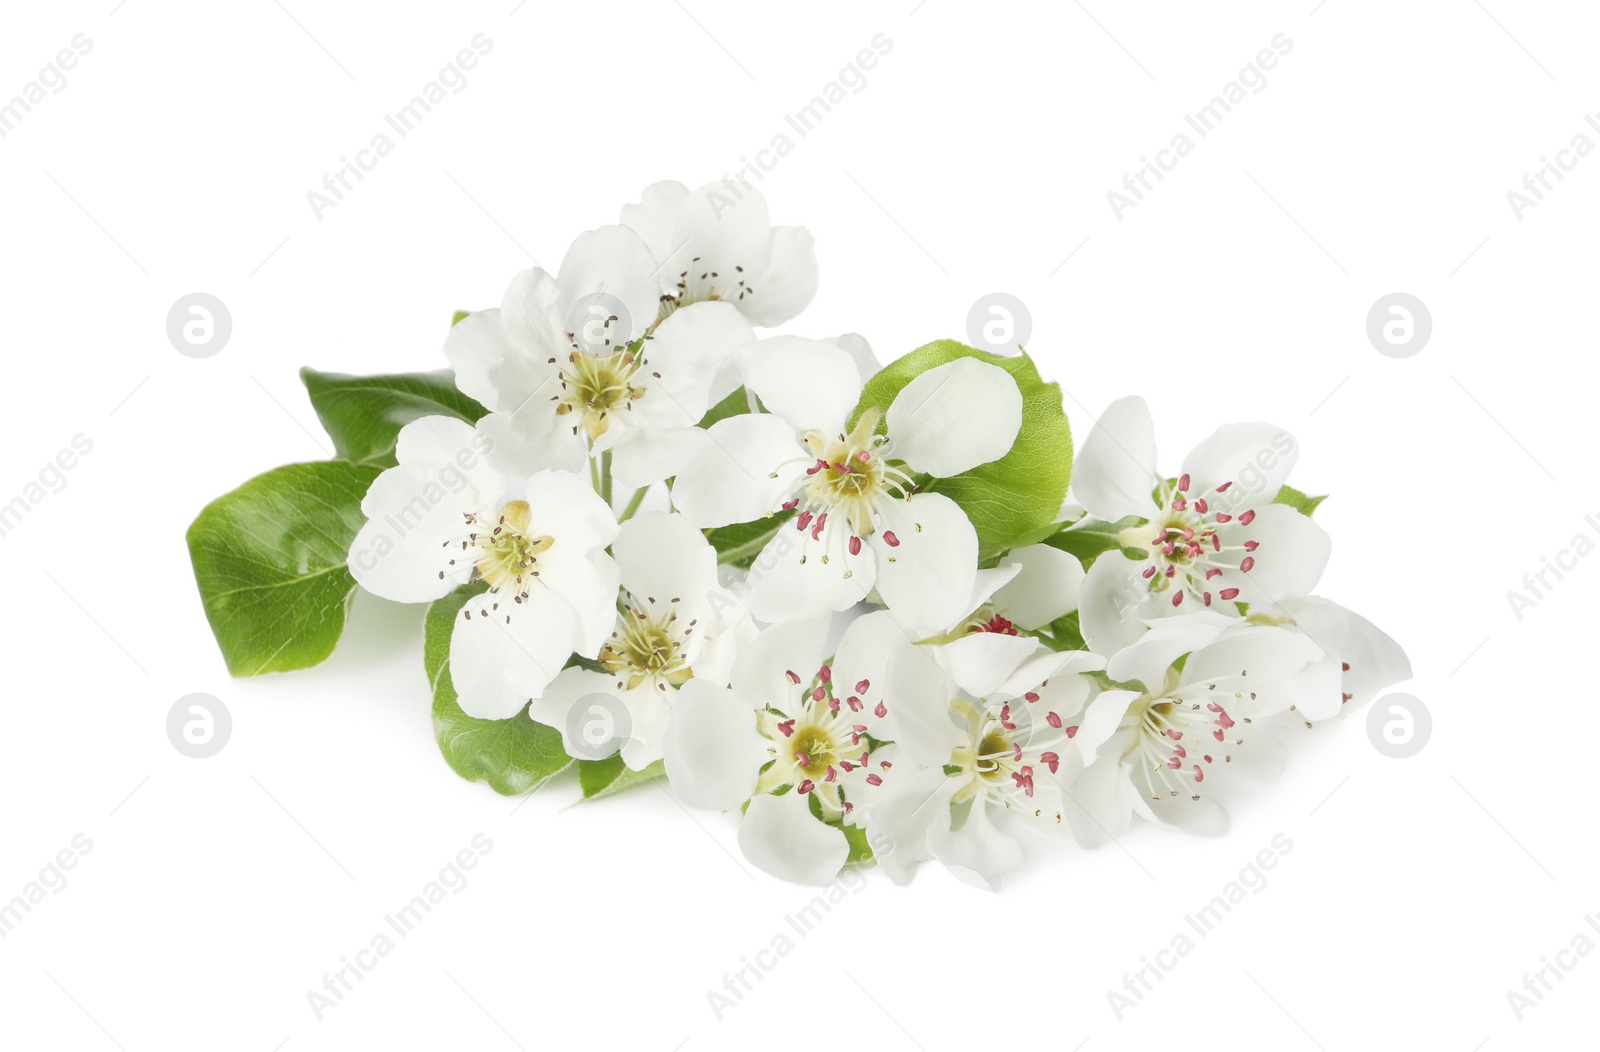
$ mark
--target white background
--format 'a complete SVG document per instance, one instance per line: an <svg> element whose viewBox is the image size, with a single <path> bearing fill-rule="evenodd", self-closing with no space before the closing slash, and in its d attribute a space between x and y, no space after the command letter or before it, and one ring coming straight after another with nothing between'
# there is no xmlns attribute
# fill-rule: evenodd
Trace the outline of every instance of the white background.
<svg viewBox="0 0 1600 1052"><path fill-rule="evenodd" d="M1587 559L1517 621L1505 595L1589 526L1591 443L1574 441L1592 406L1594 259L1600 160L1586 159L1519 221L1505 197L1600 109L1586 5L1460 0L1193 5L723 2L374 4L102 2L14 9L0 35L0 98L18 89L80 32L94 49L0 144L6 387L0 502L11 499L80 432L94 448L0 545L7 591L0 899L16 894L79 832L94 844L69 878L0 942L0 1043L17 1048L519 1048L740 1049L759 1044L939 1049L1033 1042L1044 1048L1549 1049L1590 1035L1600 956L1586 958L1518 1023L1505 998L1600 910L1591 815L1593 613L1600 559ZM964 330L975 298L1002 289L1032 308L1031 350L1061 383L1079 440L1107 402L1132 391L1151 400L1167 465L1221 422L1262 418L1295 431L1305 452L1291 482L1333 496L1318 515L1337 541L1321 593L1362 610L1408 646L1435 732L1416 758L1385 759L1354 719L1299 738L1286 776L1236 808L1231 834L1203 842L1144 828L1102 851L1046 850L997 897L927 867L907 890L869 878L717 1021L705 995L770 944L810 896L738 861L730 818L682 812L658 787L567 810L577 787L553 783L524 806L457 778L436 755L419 652L422 610L361 601L344 645L322 669L246 682L230 679L210 637L188 564L183 529L206 502L263 469L327 454L295 369L376 372L435 368L451 311L495 305L510 275L534 261L554 268L572 235L608 221L649 182L716 180L787 129L795 146L761 181L775 219L814 231L824 279L815 303L788 331L865 333L883 359ZM455 893L319 1023L305 997L481 831L495 846ZM315 219L305 197L480 32L494 44L476 70L337 207ZM1294 50L1143 202L1116 220L1105 197L1280 32ZM1106 998L1280 832L1294 848L1254 893L1119 1022ZM163 727L174 700L196 690L222 698L235 720L227 749L201 762L175 752ZM1368 307L1395 290L1416 294L1432 309L1433 338L1415 358L1382 357L1364 335ZM225 300L235 332L216 358L180 357L164 335L168 307L194 290ZM894 48L805 139L784 123L881 32Z"/></svg>

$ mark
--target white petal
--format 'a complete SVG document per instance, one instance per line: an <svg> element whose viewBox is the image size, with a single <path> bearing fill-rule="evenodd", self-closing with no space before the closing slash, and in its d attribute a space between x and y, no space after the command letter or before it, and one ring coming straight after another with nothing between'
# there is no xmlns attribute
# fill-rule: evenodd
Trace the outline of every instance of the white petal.
<svg viewBox="0 0 1600 1052"><path fill-rule="evenodd" d="M895 658L913 646L913 642L888 610L875 610L855 618L846 629L837 647L831 666L836 696L842 699L856 696L862 704L859 717L875 737L889 737L888 731L879 732L876 711L880 701L887 705L886 690L889 666Z"/></svg>
<svg viewBox="0 0 1600 1052"><path fill-rule="evenodd" d="M767 263L751 284L751 292L738 304L756 325L771 328L793 319L811 303L818 289L819 275L813 236L804 227L781 226L772 228Z"/></svg>
<svg viewBox="0 0 1600 1052"><path fill-rule="evenodd" d="M878 576L878 565L871 548L863 544L856 555L849 552L846 526L830 522L819 536L813 536L812 529L799 529L797 519L788 521L767 544L750 570L748 603L751 615L761 621L774 622L814 617L827 612L842 611L868 597Z"/></svg>
<svg viewBox="0 0 1600 1052"><path fill-rule="evenodd" d="M1126 559L1119 550L1114 549L1101 554L1090 567L1079 592L1080 631L1089 647L1097 653L1108 656L1126 648L1146 632L1146 626L1138 614L1149 593L1140 574L1149 563Z"/></svg>
<svg viewBox="0 0 1600 1052"><path fill-rule="evenodd" d="M565 359L571 345L566 336L561 290L555 277L537 266L515 274L503 295L499 311L500 321L511 353L507 358L524 357L531 364L549 365L548 359L555 356L559 363ZM471 319L491 312L476 312L452 328L457 331Z"/></svg>
<svg viewBox="0 0 1600 1052"><path fill-rule="evenodd" d="M1106 670L1109 677L1119 681L1141 683L1154 694L1163 690L1167 670L1180 658L1212 643L1228 626L1238 622L1207 612L1194 612L1157 621L1131 644L1108 657Z"/></svg>
<svg viewBox="0 0 1600 1052"><path fill-rule="evenodd" d="M631 718L630 734L620 751L626 765L631 770L640 771L661 758L666 731L670 723L672 704L678 694L676 690L661 691L641 688L625 692L623 698Z"/></svg>
<svg viewBox="0 0 1600 1052"><path fill-rule="evenodd" d="M948 478L1007 455L1015 441L1022 422L1022 396L1014 378L1002 368L964 356L923 373L902 388L886 412L888 434L893 443L893 456L919 471Z"/></svg>
<svg viewBox="0 0 1600 1052"><path fill-rule="evenodd" d="M559 731L562 735L563 747L569 756L593 759L593 746L580 742L574 742L570 734L573 708L582 700L596 694L621 699L623 694L615 677L578 667L570 667L562 670L529 705L529 716L536 721ZM618 737L625 738L632 734L631 726L613 728Z"/></svg>
<svg viewBox="0 0 1600 1052"><path fill-rule="evenodd" d="M1299 448L1294 436L1280 428L1266 423L1242 423L1223 426L1198 445L1184 461L1183 471L1191 477L1190 495L1215 494L1208 498L1215 510L1237 513L1253 506L1259 507L1272 502L1298 458ZM1216 486L1230 484L1225 492L1214 494Z"/></svg>
<svg viewBox="0 0 1600 1052"><path fill-rule="evenodd" d="M548 393L537 393L520 401L520 407L513 413L491 413L480 420L477 427L490 445L488 456L491 465L508 474L525 477L539 471L552 470L575 472L584 469L587 459L584 441L564 418L556 414ZM547 392L559 391L560 379L553 378L548 381Z"/></svg>
<svg viewBox="0 0 1600 1052"><path fill-rule="evenodd" d="M712 590L717 588L717 554L700 530L693 527L680 515L664 513L644 513L622 523L611 550L620 569L622 583L648 611L672 611L683 624L707 618Z"/></svg>
<svg viewBox="0 0 1600 1052"><path fill-rule="evenodd" d="M1345 708L1354 709L1367 703L1388 687L1412 677L1412 669L1404 650L1391 638L1366 619L1328 600L1312 596L1283 600L1279 608L1326 651L1348 667L1343 676L1343 692L1352 696Z"/></svg>
<svg viewBox="0 0 1600 1052"><path fill-rule="evenodd" d="M937 768L950 762L952 749L966 743L967 733L951 718L950 703L957 695L957 687L927 647L901 649L890 659L882 695L888 712L888 734L914 762Z"/></svg>
<svg viewBox="0 0 1600 1052"><path fill-rule="evenodd" d="M676 181L662 181L646 187L643 191L639 202L626 205L621 210L621 223L635 230L644 240L659 264L667 261L676 245L671 239L676 226L678 210L689 194L688 187ZM672 276L675 281L677 271L672 271Z"/></svg>
<svg viewBox="0 0 1600 1052"><path fill-rule="evenodd" d="M1021 664L1040 649L1039 641L1029 636L975 631L945 644L927 648L948 672L957 685L973 696L983 698L990 696L1016 671Z"/></svg>
<svg viewBox="0 0 1600 1052"><path fill-rule="evenodd" d="M752 708L770 705L786 711L794 705L802 690L817 673L822 663L831 617L820 617L777 624L766 629L739 649L731 674L733 692L740 702ZM791 671L800 679L799 685L787 677Z"/></svg>
<svg viewBox="0 0 1600 1052"><path fill-rule="evenodd" d="M1073 782L1067 794L1066 821L1071 832L1079 844L1087 848L1097 847L1123 834L1130 826L1137 794L1119 757L1126 743L1118 741L1107 747L1101 760L1081 772Z"/></svg>
<svg viewBox="0 0 1600 1052"><path fill-rule="evenodd" d="M1002 566L1017 565L1021 570L1012 581L997 591L992 598L994 608L1019 627L1030 630L1044 627L1078 608L1079 593L1086 575L1081 563L1074 557L1047 544L1037 544L1014 549L1002 560Z"/></svg>
<svg viewBox="0 0 1600 1052"><path fill-rule="evenodd" d="M1230 823L1227 814L1217 802L1208 796L1203 796L1198 800L1182 795L1175 797L1164 794L1158 798L1150 800L1147 805L1158 821L1192 835L1219 837L1228 831Z"/></svg>
<svg viewBox="0 0 1600 1052"><path fill-rule="evenodd" d="M847 352L855 363L863 385L882 368L866 338L856 333L846 333L828 340Z"/></svg>
<svg viewBox="0 0 1600 1052"><path fill-rule="evenodd" d="M446 545L462 537L465 512L480 512L496 506L506 490L506 478L484 465L472 426L453 418L427 416L405 426L396 441L398 465L381 473L363 497L362 510L368 519L352 542L349 558L350 572L366 591L400 602L425 602L435 600L471 578L472 564L456 558L457 550Z"/></svg>
<svg viewBox="0 0 1600 1052"><path fill-rule="evenodd" d="M675 282L680 272L699 269L687 275L691 285L706 283L696 281L702 273L717 271L720 275L719 292L736 286L740 266L748 273L758 273L766 268L771 245L771 226L766 202L759 190L729 181L702 186L690 192L679 206L673 238L674 253L668 266L663 269Z"/></svg>
<svg viewBox="0 0 1600 1052"><path fill-rule="evenodd" d="M572 472L544 471L527 477L525 498L530 507L530 529L556 538L558 542L587 549L607 546L616 538L619 528L612 510L593 490L587 480Z"/></svg>
<svg viewBox="0 0 1600 1052"><path fill-rule="evenodd" d="M1142 397L1130 396L1112 403L1103 413L1078 451L1074 463L1072 490L1078 501L1095 517L1112 523L1130 514L1149 519L1155 506L1152 491L1159 482L1154 429L1148 406Z"/></svg>
<svg viewBox="0 0 1600 1052"><path fill-rule="evenodd" d="M783 420L767 414L744 414L719 421L708 429L678 473L672 491L673 504L692 524L704 528L754 521L776 510L780 502L792 491L805 465L799 461L805 455L793 428Z"/></svg>
<svg viewBox="0 0 1600 1052"><path fill-rule="evenodd" d="M612 471L614 480L622 487L637 489L662 481L679 473L707 438L698 427L636 428L631 436L613 447Z"/></svg>
<svg viewBox="0 0 1600 1052"><path fill-rule="evenodd" d="M1325 657L1320 649L1304 634L1277 627L1253 626L1239 633L1228 633L1190 654L1179 679L1189 695L1198 696L1200 688L1215 684L1215 694L1231 711L1248 718L1269 716L1288 709L1291 704L1305 699L1292 678ZM1338 694L1337 670L1331 668L1331 662L1321 663L1330 670L1322 694L1330 700ZM1231 698L1234 693L1245 694L1243 699Z"/></svg>
<svg viewBox="0 0 1600 1052"><path fill-rule="evenodd" d="M713 379L721 368L732 361L735 350L754 341L754 331L736 308L724 302L705 302L683 307L664 320L645 346L645 359L640 376L646 394L636 405L651 412L650 422L657 426L674 423L681 425L696 425L709 408Z"/></svg>
<svg viewBox="0 0 1600 1052"><path fill-rule="evenodd" d="M755 710L735 697L731 691L694 678L678 690L663 744L663 761L674 796L689 806L709 810L725 810L739 807L753 792L764 756L763 740L757 731Z"/></svg>
<svg viewBox="0 0 1600 1052"><path fill-rule="evenodd" d="M909 881L917 864L931 857L928 844L930 828L948 828L951 814L950 803L955 784L938 768L927 768L871 802L869 806L868 837L877 867L895 883L903 885Z"/></svg>
<svg viewBox="0 0 1600 1052"><path fill-rule="evenodd" d="M738 840L745 857L764 872L796 884L821 887L836 877L848 858L848 841L840 829L822 822L810 813L807 795L792 791L781 796L763 794L752 799L740 825Z"/></svg>
<svg viewBox="0 0 1600 1052"><path fill-rule="evenodd" d="M493 376L503 361L517 353L508 339L498 308L473 313L452 326L445 340L443 354L453 370L457 388L492 410L502 407L503 401Z"/></svg>
<svg viewBox="0 0 1600 1052"><path fill-rule="evenodd" d="M1226 553L1230 564L1212 583L1215 588L1236 587L1240 589L1240 599L1251 604L1273 604L1309 593L1318 583L1331 555L1331 537L1311 519L1288 505L1269 504L1256 508L1256 516L1248 526L1235 521L1219 527L1218 534L1224 546L1241 546L1247 540L1253 540L1257 546L1253 554L1253 567L1247 574L1232 568L1240 564L1246 553L1237 550Z"/></svg>
<svg viewBox="0 0 1600 1052"><path fill-rule="evenodd" d="M851 356L830 342L791 336L774 336L748 344L735 353L748 388L759 396L765 409L790 423L794 430L821 429L830 436L844 427L861 394L861 379Z"/></svg>
<svg viewBox="0 0 1600 1052"><path fill-rule="evenodd" d="M928 845L934 856L948 869L963 882L992 891L999 891L1005 877L1021 868L1023 863L1022 851L1016 841L996 826L985 803L977 803L972 807L960 829L954 830L943 824L934 824L928 832Z"/></svg>
<svg viewBox="0 0 1600 1052"><path fill-rule="evenodd" d="M973 594L966 605L969 612L975 612L990 601L1001 588L1013 580L1022 569L1020 564L1004 561L994 568L978 570L975 580Z"/></svg>
<svg viewBox="0 0 1600 1052"><path fill-rule="evenodd" d="M880 529L868 539L877 556L877 589L905 629L920 639L949 629L969 611L965 607L973 591L977 570L978 539L972 525L958 504L941 494L922 493L907 500L888 501L882 508Z"/></svg>
<svg viewBox="0 0 1600 1052"><path fill-rule="evenodd" d="M1086 767L1095 764L1100 755L1100 748L1113 738L1133 703L1141 697L1140 692L1129 690L1106 690L1097 695L1085 710L1077 732L1072 740L1078 747ZM1108 753L1103 762L1117 762L1117 756Z"/></svg>
<svg viewBox="0 0 1600 1052"><path fill-rule="evenodd" d="M625 343L642 335L655 322L660 306L660 286L657 262L639 234L626 226L613 224L585 232L574 240L561 264L558 276L565 331L575 331L589 320L589 315L573 309L589 296L601 293L620 301L628 316L612 324L619 336L611 340L613 344Z"/></svg>
<svg viewBox="0 0 1600 1052"><path fill-rule="evenodd" d="M574 612L567 602L547 589L535 587L520 605L487 592L472 598L457 616L450 647L450 675L458 695L458 704L467 715L483 719L508 719L520 713L532 697L539 695L560 672L573 649Z"/></svg>

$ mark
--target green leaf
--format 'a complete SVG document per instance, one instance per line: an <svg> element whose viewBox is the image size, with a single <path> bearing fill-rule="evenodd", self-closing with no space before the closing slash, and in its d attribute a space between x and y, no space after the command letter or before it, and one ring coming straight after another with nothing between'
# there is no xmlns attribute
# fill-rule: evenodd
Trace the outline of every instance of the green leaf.
<svg viewBox="0 0 1600 1052"><path fill-rule="evenodd" d="M1138 525L1142 520L1136 516L1129 516L1113 523L1096 520L1085 520L1045 539L1044 543L1075 556L1086 567L1092 564L1097 557L1105 552L1121 548L1121 533L1127 528Z"/></svg>
<svg viewBox="0 0 1600 1052"><path fill-rule="evenodd" d="M741 386L708 410L697 426L703 429L708 429L715 423L731 417L751 413L750 400L745 387Z"/></svg>
<svg viewBox="0 0 1600 1052"><path fill-rule="evenodd" d="M1293 507L1307 517L1311 517L1323 501L1327 500L1327 495L1312 497L1288 485L1283 485L1272 503L1287 505Z"/></svg>
<svg viewBox="0 0 1600 1052"><path fill-rule="evenodd" d="M342 632L355 584L346 564L350 544L365 521L359 506L378 469L335 461L285 465L261 475L207 505L188 528L187 541L197 584L209 622L232 676L307 668L330 656Z"/></svg>
<svg viewBox="0 0 1600 1052"><path fill-rule="evenodd" d="M461 310L457 310L452 317L451 326L453 327L469 316L472 312Z"/></svg>
<svg viewBox="0 0 1600 1052"><path fill-rule="evenodd" d="M839 825L849 844L849 852L846 863L862 863L873 858L873 852L869 842L866 829L858 826L850 825Z"/></svg>
<svg viewBox="0 0 1600 1052"><path fill-rule="evenodd" d="M719 563L729 564L748 569L771 538L797 513L793 509L749 522L708 529L704 531L708 540L717 551Z"/></svg>
<svg viewBox="0 0 1600 1052"><path fill-rule="evenodd" d="M1102 670L1094 670L1081 673L1097 682L1102 690L1129 690L1141 693L1146 693L1148 689L1144 684L1138 681L1122 681L1114 679Z"/></svg>
<svg viewBox="0 0 1600 1052"><path fill-rule="evenodd" d="M1028 354L1001 357L948 340L928 344L886 366L866 384L851 423L870 407L885 412L903 387L925 371L966 356L1003 368L1017 381L1023 397L1023 421L1012 449L1002 458L953 477L932 480L924 489L948 496L963 508L978 533L980 564L994 558L1010 548L1038 538L1056 520L1070 481L1073 451L1070 430L1063 408L1059 385L1044 382Z"/></svg>
<svg viewBox="0 0 1600 1052"><path fill-rule="evenodd" d="M465 780L487 782L498 794L512 796L529 792L571 765L572 761L563 750L560 733L529 718L525 712L506 720L487 720L470 717L460 709L449 672L450 641L457 613L474 592L483 590L481 585L458 590L431 604L425 622L424 663L433 691L432 721L438 746L447 763Z"/></svg>
<svg viewBox="0 0 1600 1052"><path fill-rule="evenodd" d="M598 799L649 782L664 775L664 765L662 761L655 761L640 772L628 768L619 754L599 761L581 760L577 762L581 790L585 799Z"/></svg>
<svg viewBox="0 0 1600 1052"><path fill-rule="evenodd" d="M488 411L456 388L451 370L423 373L362 376L320 372L307 367L300 374L319 419L332 439L340 459L386 468L396 464L394 451L399 431L407 424L423 416L444 415L474 423Z"/></svg>
<svg viewBox="0 0 1600 1052"><path fill-rule="evenodd" d="M1059 652L1076 651L1086 651L1088 647L1081 632L1079 611L1074 610L1053 622L1040 633L1045 642L1054 650Z"/></svg>

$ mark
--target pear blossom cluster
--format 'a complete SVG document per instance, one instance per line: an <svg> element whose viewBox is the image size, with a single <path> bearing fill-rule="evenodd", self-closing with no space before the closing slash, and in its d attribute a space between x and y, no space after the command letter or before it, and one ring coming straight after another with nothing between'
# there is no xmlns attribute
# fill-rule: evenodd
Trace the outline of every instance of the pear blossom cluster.
<svg viewBox="0 0 1600 1052"><path fill-rule="evenodd" d="M749 863L785 881L824 885L848 865L872 864L900 884L930 861L964 881L995 890L1048 840L1094 848L1145 822L1211 835L1226 830L1225 801L1283 765L1287 736L1338 719L1411 673L1403 649L1365 618L1315 593L1332 549L1309 500L1287 486L1300 449L1292 435L1270 424L1225 424L1176 465L1158 460L1154 424L1143 398L1123 398L1102 412L1074 457L1071 490L1049 494L1057 519L996 550L974 523L976 503L958 481L1006 468L1033 412L1015 372L991 354L957 354L892 382L862 335L802 336L787 330L818 292L814 239L803 227L773 225L759 190L653 184L611 224L578 235L553 274L536 266L514 276L498 306L468 313L443 343L456 387L485 410L481 416L421 415L400 429L393 461L367 489L349 567L361 588L390 600L424 604L464 595L449 632L448 675L461 711L476 721L533 721L557 733L568 756L655 776L683 806L728 813Z"/></svg>

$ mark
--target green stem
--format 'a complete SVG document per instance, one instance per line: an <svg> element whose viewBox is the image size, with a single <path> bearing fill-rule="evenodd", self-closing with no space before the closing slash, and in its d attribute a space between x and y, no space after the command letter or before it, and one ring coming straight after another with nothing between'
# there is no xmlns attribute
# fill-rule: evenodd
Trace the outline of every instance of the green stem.
<svg viewBox="0 0 1600 1052"><path fill-rule="evenodd" d="M619 518L618 522L625 522L637 512L649 490L649 485L636 490Z"/></svg>
<svg viewBox="0 0 1600 1052"><path fill-rule="evenodd" d="M601 454L599 470L600 474L598 491L601 498L610 506L612 502L612 476L611 472L612 460L612 452L608 450Z"/></svg>

